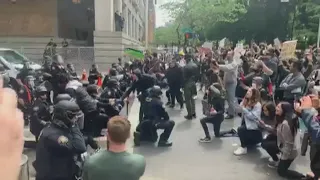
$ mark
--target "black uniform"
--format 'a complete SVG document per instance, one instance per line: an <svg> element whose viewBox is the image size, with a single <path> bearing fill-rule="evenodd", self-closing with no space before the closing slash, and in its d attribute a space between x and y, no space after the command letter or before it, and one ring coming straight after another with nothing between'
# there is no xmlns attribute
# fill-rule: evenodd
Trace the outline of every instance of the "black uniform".
<svg viewBox="0 0 320 180"><path fill-rule="evenodd" d="M41 100L43 99L37 98L33 106L33 111L31 115L30 122L30 130L32 134L36 137L36 140L38 140L38 138L42 129L48 124L51 122L51 118L50 107L46 100Z"/></svg>
<svg viewBox="0 0 320 180"><path fill-rule="evenodd" d="M174 107L175 105L175 98L180 103L181 109L183 106L183 101L182 94L180 90L182 88L183 84L183 75L182 68L177 65L176 64L173 68L169 68L166 73L166 76L170 90L169 93L171 97L170 96L171 103L171 107Z"/></svg>
<svg viewBox="0 0 320 180"><path fill-rule="evenodd" d="M139 119L140 122L143 118L143 108L145 100L145 99L148 95L148 94L147 90L155 85L156 81L155 77L152 76L147 74L141 74L141 71L136 69L134 73L137 75L138 79L132 83L131 87L124 93L121 99L123 100L124 99L129 96L129 95L133 90L137 90L138 93L140 93L139 97L138 97L140 102Z"/></svg>
<svg viewBox="0 0 320 180"><path fill-rule="evenodd" d="M54 114L55 118L51 124L43 129L38 141L36 153L36 162L35 160L34 165L36 172L36 180L74 180L78 176L79 178L79 171L81 167L78 166L79 158L82 153L86 152L86 148L85 141L79 129L76 125L75 121L77 117L76 115L80 110L76 103L69 101L61 101L55 105L54 110Z"/></svg>
<svg viewBox="0 0 320 180"><path fill-rule="evenodd" d="M148 135L144 133L147 132L152 132L153 130L160 129L164 129L164 132L161 134L158 145L161 146L170 146L173 144L168 142L168 140L175 124L175 122L169 119L169 116L165 109L160 97L159 97L162 93L160 87L156 86L150 89L150 96L146 98L145 103L145 107L143 108L144 114L144 120L142 121L137 129L141 132L140 137L143 140ZM137 142L138 137L138 133L136 131L135 136L135 142L138 146L139 144L138 140ZM150 135L155 136L156 138L152 137L150 137L156 139L158 134L154 133ZM152 129L147 129L147 128L151 128Z"/></svg>

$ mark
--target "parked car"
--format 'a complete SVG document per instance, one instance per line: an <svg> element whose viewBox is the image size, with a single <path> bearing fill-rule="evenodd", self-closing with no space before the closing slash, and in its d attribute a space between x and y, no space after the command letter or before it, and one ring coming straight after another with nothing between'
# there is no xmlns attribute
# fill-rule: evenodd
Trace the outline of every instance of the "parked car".
<svg viewBox="0 0 320 180"><path fill-rule="evenodd" d="M37 71L41 69L41 65L38 64L31 61L25 56L21 54L17 51L12 49L6 48L0 48L0 56L2 60L1 61L5 60L7 65L7 63L12 64L10 65L14 67L14 69L18 70L22 69L23 65L24 62L27 61L30 63L30 67L34 70Z"/></svg>

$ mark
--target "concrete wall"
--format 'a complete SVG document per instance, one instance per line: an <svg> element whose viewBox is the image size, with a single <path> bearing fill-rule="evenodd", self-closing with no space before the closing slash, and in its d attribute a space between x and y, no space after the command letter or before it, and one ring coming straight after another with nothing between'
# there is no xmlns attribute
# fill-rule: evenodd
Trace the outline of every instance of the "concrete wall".
<svg viewBox="0 0 320 180"><path fill-rule="evenodd" d="M57 5L57 0L18 0L14 5L8 0L0 0L0 36L57 36L57 13L56 9Z"/></svg>

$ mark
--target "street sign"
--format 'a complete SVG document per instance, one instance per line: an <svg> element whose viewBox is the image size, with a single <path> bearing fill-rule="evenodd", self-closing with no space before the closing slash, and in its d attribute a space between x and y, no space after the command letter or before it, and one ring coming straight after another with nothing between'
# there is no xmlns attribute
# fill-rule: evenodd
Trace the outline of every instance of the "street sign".
<svg viewBox="0 0 320 180"><path fill-rule="evenodd" d="M193 33L193 30L190 28L182 28L182 32L185 33Z"/></svg>

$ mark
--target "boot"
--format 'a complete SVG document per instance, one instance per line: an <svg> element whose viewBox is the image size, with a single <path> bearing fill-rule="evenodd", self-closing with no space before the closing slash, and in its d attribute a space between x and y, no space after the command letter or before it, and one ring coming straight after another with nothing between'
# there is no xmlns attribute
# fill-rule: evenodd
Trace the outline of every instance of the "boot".
<svg viewBox="0 0 320 180"><path fill-rule="evenodd" d="M167 142L169 141L164 139L169 139L165 137L164 134L161 134L158 144L158 147L171 147L172 146L172 142Z"/></svg>
<svg viewBox="0 0 320 180"><path fill-rule="evenodd" d="M134 132L134 145L136 146L140 146L140 133L138 132Z"/></svg>

